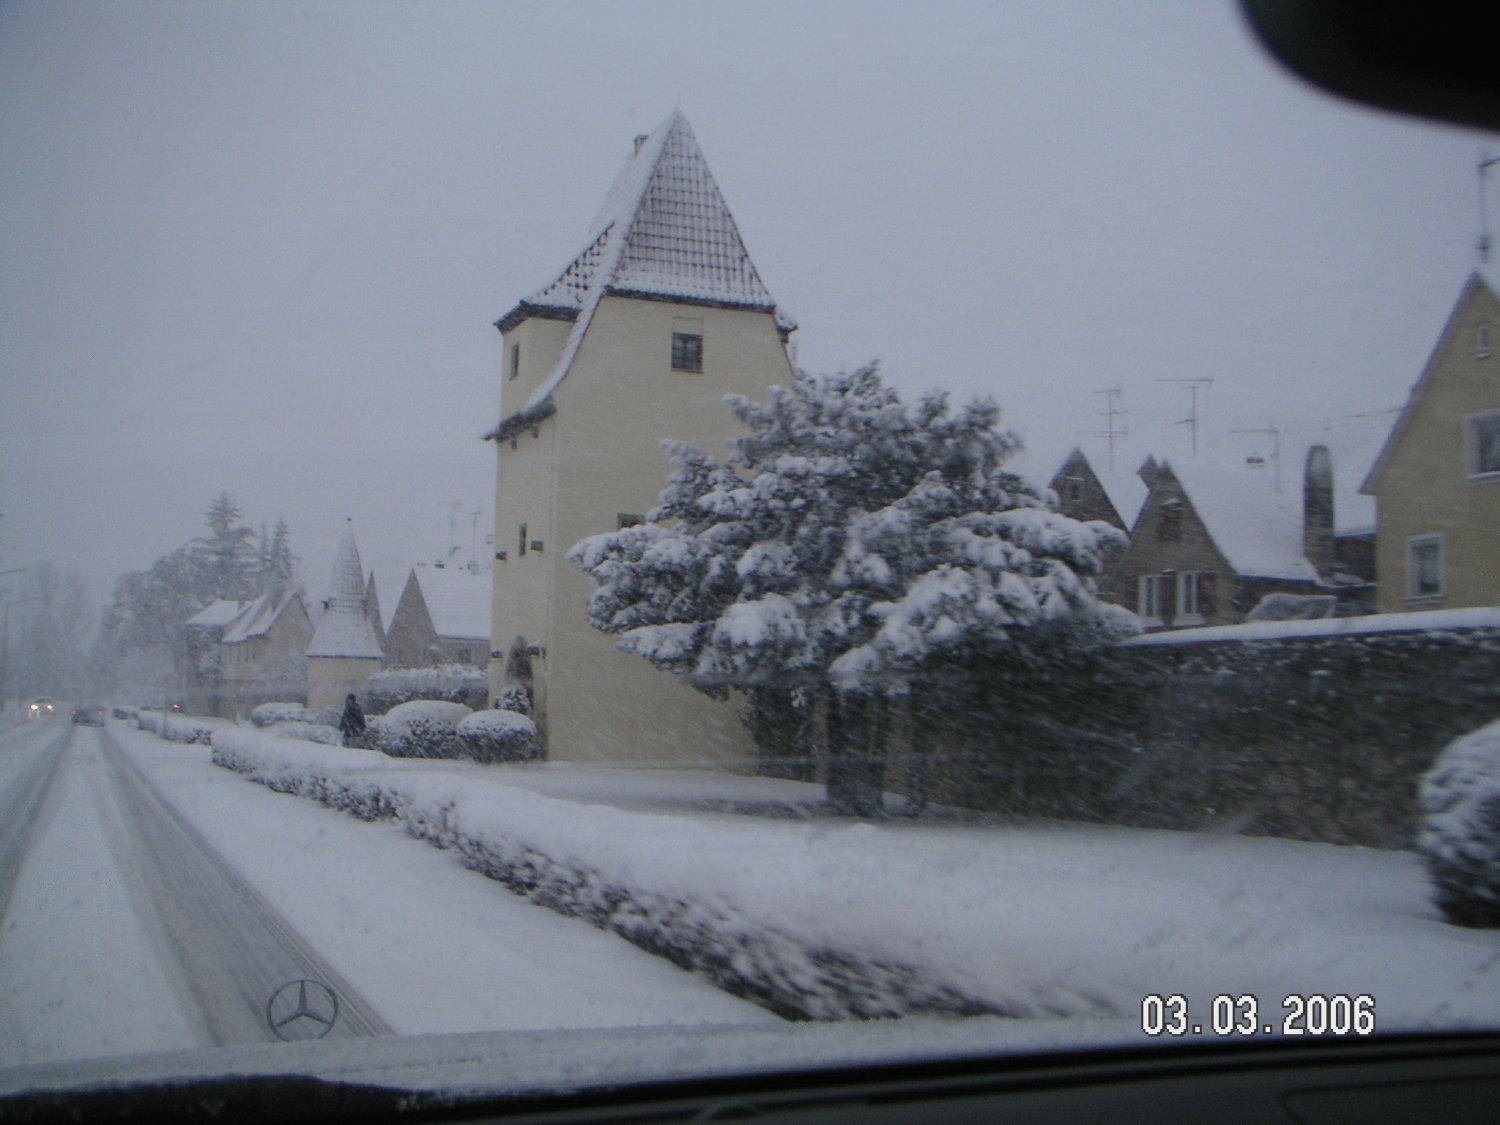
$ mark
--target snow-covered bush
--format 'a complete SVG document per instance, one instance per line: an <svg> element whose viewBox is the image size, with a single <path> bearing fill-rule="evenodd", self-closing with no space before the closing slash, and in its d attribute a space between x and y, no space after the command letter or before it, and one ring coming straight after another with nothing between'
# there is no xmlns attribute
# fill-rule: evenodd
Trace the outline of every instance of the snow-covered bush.
<svg viewBox="0 0 1500 1125"><path fill-rule="evenodd" d="M933 678L962 679L976 664L1038 662L1102 646L1140 631L1135 615L1099 599L1098 582L1127 540L1120 531L1101 521L1079 522L1056 510L1056 497L1004 467L1021 445L1016 435L998 428L999 406L983 398L954 411L940 394L906 406L871 367L821 379L798 371L790 387L773 387L764 407L735 394L724 400L748 433L734 439L726 462L680 443L664 443L673 471L649 522L582 540L566 556L595 581L588 608L591 626L619 637L616 645L720 698L730 689L818 692L828 711L828 795L835 808L858 813L879 811L888 701Z"/></svg>
<svg viewBox="0 0 1500 1125"><path fill-rule="evenodd" d="M337 728L331 725L301 720L288 720L275 723L265 728L268 733L278 737L304 740L322 744L335 745L341 743L341 736Z"/></svg>
<svg viewBox="0 0 1500 1125"><path fill-rule="evenodd" d="M459 742L456 732L459 723L471 711L461 703L432 700L416 700L400 704L383 716L377 728L377 748L393 757L450 758L463 757L463 745Z"/></svg>
<svg viewBox="0 0 1500 1125"><path fill-rule="evenodd" d="M463 718L457 725L456 734L470 756L480 762L527 761L539 757L540 745L536 725L530 718L517 712L503 709L495 709L475 712Z"/></svg>
<svg viewBox="0 0 1500 1125"><path fill-rule="evenodd" d="M137 728L160 734L162 729L161 720L161 712L156 710L142 709L137 712L136 721Z"/></svg>
<svg viewBox="0 0 1500 1125"><path fill-rule="evenodd" d="M530 688L521 683L510 682L501 685L495 703L497 708L527 716L532 715L532 693Z"/></svg>
<svg viewBox="0 0 1500 1125"><path fill-rule="evenodd" d="M1251 622L1268 621L1320 620L1334 616L1338 599L1332 595L1299 595L1284 593L1272 593L1263 596L1247 615L1246 620Z"/></svg>
<svg viewBox="0 0 1500 1125"><path fill-rule="evenodd" d="M361 699L364 709L371 714L384 713L406 702L426 700L460 703L471 709L485 707L488 690L487 673L470 665L446 664L429 667L384 670L366 678Z"/></svg>
<svg viewBox="0 0 1500 1125"><path fill-rule="evenodd" d="M213 728L209 723L195 717L182 715L168 715L160 725L159 732L168 741L192 744L209 744Z"/></svg>
<svg viewBox="0 0 1500 1125"><path fill-rule="evenodd" d="M1436 902L1451 922L1471 926L1500 927L1500 720L1447 745L1419 785L1419 800L1423 819L1418 845L1434 885Z"/></svg>
<svg viewBox="0 0 1500 1125"><path fill-rule="evenodd" d="M250 713L250 719L253 725L259 728L266 728L278 723L292 721L307 721L307 709L303 704L295 702L268 702L256 706Z"/></svg>

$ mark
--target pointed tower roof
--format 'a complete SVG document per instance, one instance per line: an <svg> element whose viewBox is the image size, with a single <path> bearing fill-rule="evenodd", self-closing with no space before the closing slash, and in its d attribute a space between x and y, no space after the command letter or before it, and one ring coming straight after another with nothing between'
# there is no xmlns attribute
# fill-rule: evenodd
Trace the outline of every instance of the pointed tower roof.
<svg viewBox="0 0 1500 1125"><path fill-rule="evenodd" d="M382 648L366 612L365 582L353 532L348 530L341 541L332 569L330 592L325 611L319 619L307 652L308 657L354 657L379 659L383 657Z"/></svg>
<svg viewBox="0 0 1500 1125"><path fill-rule="evenodd" d="M634 151L616 177L585 238L582 250L555 280L525 298L495 323L504 332L532 315L575 322L554 369L519 410L485 437L498 438L511 418L528 424L550 413L550 396L569 370L599 302L607 294L764 311L774 314L783 336L794 330L796 324L779 310L754 265L688 121L676 111L652 135L637 138Z"/></svg>

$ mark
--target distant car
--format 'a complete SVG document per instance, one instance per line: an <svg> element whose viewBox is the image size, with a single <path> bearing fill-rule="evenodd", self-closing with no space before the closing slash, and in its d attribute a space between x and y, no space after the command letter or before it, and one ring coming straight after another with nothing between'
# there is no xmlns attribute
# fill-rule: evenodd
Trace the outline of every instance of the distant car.
<svg viewBox="0 0 1500 1125"><path fill-rule="evenodd" d="M39 697L30 703L27 709L27 718L34 719L53 717L55 711L55 705L49 697Z"/></svg>
<svg viewBox="0 0 1500 1125"><path fill-rule="evenodd" d="M126 719L130 717L130 711L126 706L118 705L113 708L113 716L117 719Z"/></svg>
<svg viewBox="0 0 1500 1125"><path fill-rule="evenodd" d="M71 716L73 724L103 726L105 721L105 709L102 704L94 703L85 703L73 707Z"/></svg>

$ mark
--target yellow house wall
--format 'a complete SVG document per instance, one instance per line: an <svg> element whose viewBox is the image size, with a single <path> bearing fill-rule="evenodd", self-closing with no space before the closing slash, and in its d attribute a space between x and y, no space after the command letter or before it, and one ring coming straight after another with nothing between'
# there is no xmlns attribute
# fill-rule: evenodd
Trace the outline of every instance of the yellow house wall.
<svg viewBox="0 0 1500 1125"><path fill-rule="evenodd" d="M1377 495L1376 562L1380 613L1500 604L1500 477L1472 479L1467 449L1467 418L1477 412L1500 409L1500 351L1480 359L1477 344L1479 326L1488 323L1493 339L1500 343L1500 304L1480 286L1451 325L1426 386L1380 480ZM1444 559L1444 594L1437 598L1408 599L1407 542L1411 536L1441 533Z"/></svg>
<svg viewBox="0 0 1500 1125"><path fill-rule="evenodd" d="M739 702L711 700L640 658L617 652L613 638L590 628L585 612L592 582L564 560L568 548L586 536L616 529L620 513L644 514L654 507L670 470L660 442L676 438L722 458L738 426L722 402L727 393L742 393L763 402L771 385L790 383L791 366L770 314L608 296L601 302L569 374L553 395L559 412L540 426L541 438L522 437L515 452L502 447L496 544L516 536L507 490L547 514L534 522L545 529L542 553L523 560L539 574L520 569L520 581L507 582L516 572L497 562L495 649L504 651L514 633L504 628L507 620L527 624L547 650L533 666L544 687L549 756L562 760L649 764L749 766L754 760L754 748L738 717ZM702 373L673 372L669 363L672 332L695 332L705 337ZM529 442L537 455L508 460ZM550 497L544 477L555 482Z"/></svg>

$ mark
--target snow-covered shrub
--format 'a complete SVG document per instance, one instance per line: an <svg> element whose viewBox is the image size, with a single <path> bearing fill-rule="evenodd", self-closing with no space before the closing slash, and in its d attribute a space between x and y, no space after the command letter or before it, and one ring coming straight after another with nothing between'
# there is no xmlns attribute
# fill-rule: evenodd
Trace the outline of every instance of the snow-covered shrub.
<svg viewBox="0 0 1500 1125"><path fill-rule="evenodd" d="M1272 593L1264 596L1247 614L1246 620L1251 622L1268 621L1320 620L1334 616L1338 598L1332 595L1299 595L1284 593Z"/></svg>
<svg viewBox="0 0 1500 1125"><path fill-rule="evenodd" d="M444 701L463 704L470 709L485 707L488 690L487 673L469 665L447 664L428 667L385 670L372 675L365 680L361 701L366 713L381 714L410 701Z"/></svg>
<svg viewBox="0 0 1500 1125"><path fill-rule="evenodd" d="M209 723L195 717L182 715L168 715L160 725L159 732L168 741L192 744L209 744L213 728Z"/></svg>
<svg viewBox="0 0 1500 1125"><path fill-rule="evenodd" d="M456 730L460 721L471 712L461 703L432 700L416 700L394 706L382 719L378 727L376 747L392 757L450 758L463 757L463 746L457 738Z"/></svg>
<svg viewBox="0 0 1500 1125"><path fill-rule="evenodd" d="M136 720L137 728L160 734L162 729L161 720L162 716L160 711L155 711L147 709L143 709L137 712Z"/></svg>
<svg viewBox="0 0 1500 1125"><path fill-rule="evenodd" d="M537 729L534 722L528 717L512 710L496 709L475 712L463 718L457 725L456 734L470 756L480 762L527 761L539 757L540 747Z"/></svg>
<svg viewBox="0 0 1500 1125"><path fill-rule="evenodd" d="M341 741L341 736L336 727L327 724L300 720L288 720L273 724L265 728L267 733L284 738L297 739L330 745L338 745Z"/></svg>
<svg viewBox="0 0 1500 1125"><path fill-rule="evenodd" d="M1420 808L1423 816L1419 847L1434 885L1436 902L1450 921L1463 925L1500 927L1500 720L1447 745L1419 785Z"/></svg>
<svg viewBox="0 0 1500 1125"><path fill-rule="evenodd" d="M307 708L298 702L268 702L256 706L250 713L250 719L253 725L259 728L266 728L278 723L292 721L307 721Z"/></svg>
<svg viewBox="0 0 1500 1125"><path fill-rule="evenodd" d="M513 712L529 717L532 713L532 693L530 688L520 683L503 683L498 692L495 705L499 709Z"/></svg>

